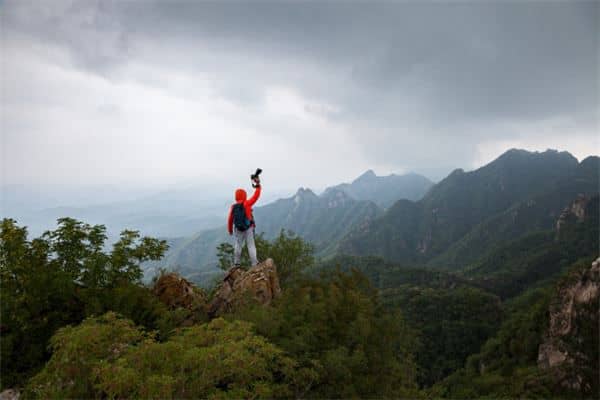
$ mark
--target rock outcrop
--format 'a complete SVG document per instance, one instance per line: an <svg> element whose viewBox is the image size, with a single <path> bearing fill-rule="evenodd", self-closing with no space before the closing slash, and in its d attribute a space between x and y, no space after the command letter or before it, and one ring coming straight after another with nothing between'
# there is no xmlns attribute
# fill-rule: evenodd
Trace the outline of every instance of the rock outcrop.
<svg viewBox="0 0 600 400"><path fill-rule="evenodd" d="M590 196L583 195L579 195L573 202L562 211L556 223L557 238L559 234L560 236L561 229L567 224L571 222L581 222L585 220L586 216L586 210L591 200Z"/></svg>
<svg viewBox="0 0 600 400"><path fill-rule="evenodd" d="M600 257L591 266L570 274L559 286L555 299L552 303L549 310L550 320L549 327L539 348L538 355L538 365L541 369L553 371L558 384L566 388L585 392L591 389L591 383L587 381L583 369L592 366L594 354L598 354L597 329L599 319L600 283ZM594 325L597 332L594 335Z"/></svg>
<svg viewBox="0 0 600 400"><path fill-rule="evenodd" d="M20 394L19 390L15 389L7 389L1 392L0 393L0 400L19 400L20 396Z"/></svg>
<svg viewBox="0 0 600 400"><path fill-rule="evenodd" d="M231 268L224 278L222 284L215 295L208 309L209 316L213 317L231 311L248 300L255 301L263 305L267 305L280 295L281 291L276 266L272 259L267 260L253 267L246 271L238 267Z"/></svg>
<svg viewBox="0 0 600 400"><path fill-rule="evenodd" d="M171 309L183 308L190 311L192 315L197 314L198 318L205 317L207 309L207 300L203 291L195 286L177 273L172 272L161 275L155 283L152 290L155 295L166 305ZM195 318L191 317L189 323L194 323Z"/></svg>

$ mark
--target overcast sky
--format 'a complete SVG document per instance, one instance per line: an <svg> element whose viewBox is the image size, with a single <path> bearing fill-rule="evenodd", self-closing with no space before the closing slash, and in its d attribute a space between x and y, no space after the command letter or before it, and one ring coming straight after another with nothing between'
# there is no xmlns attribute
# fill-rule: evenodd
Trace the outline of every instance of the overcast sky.
<svg viewBox="0 0 600 400"><path fill-rule="evenodd" d="M551 147L569 151L579 158L599 153L598 125L599 2L396 2L204 2L0 0L2 91L2 179L4 183L66 183L167 184L193 182L227 182L244 180L257 165L265 169L265 181L276 187L321 186L349 180L371 167L379 174L414 171L438 178L454 167L469 169L482 165L512 146L541 151Z"/></svg>

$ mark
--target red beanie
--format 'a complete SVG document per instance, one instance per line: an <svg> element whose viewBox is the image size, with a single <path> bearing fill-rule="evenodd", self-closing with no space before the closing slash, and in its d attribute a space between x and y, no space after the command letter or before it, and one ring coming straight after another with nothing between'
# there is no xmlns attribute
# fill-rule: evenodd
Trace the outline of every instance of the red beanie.
<svg viewBox="0 0 600 400"><path fill-rule="evenodd" d="M247 194L245 190L241 189L237 189L235 192L235 198L236 202L242 202L246 200L247 198Z"/></svg>

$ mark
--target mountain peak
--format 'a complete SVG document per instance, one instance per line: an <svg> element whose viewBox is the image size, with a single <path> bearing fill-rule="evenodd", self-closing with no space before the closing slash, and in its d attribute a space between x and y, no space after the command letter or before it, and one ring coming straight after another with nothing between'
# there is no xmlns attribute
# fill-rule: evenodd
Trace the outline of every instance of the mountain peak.
<svg viewBox="0 0 600 400"><path fill-rule="evenodd" d="M572 161L576 159L572 154L566 151L561 151L554 149L548 149L542 152L534 151L530 151L523 149L512 148L508 150L498 157L497 160L501 160L512 159L516 157L548 157L566 159Z"/></svg>
<svg viewBox="0 0 600 400"><path fill-rule="evenodd" d="M304 188L300 187L302 188L298 188L298 191L296 191L296 196L316 196L316 195L313 191L308 188Z"/></svg>
<svg viewBox="0 0 600 400"><path fill-rule="evenodd" d="M353 183L362 181L366 181L371 180L377 177L373 170L371 169L369 169L361 175L354 180Z"/></svg>
<svg viewBox="0 0 600 400"><path fill-rule="evenodd" d="M311 189L307 188L300 187L297 191L294 197L301 198L313 197L317 197L317 196Z"/></svg>

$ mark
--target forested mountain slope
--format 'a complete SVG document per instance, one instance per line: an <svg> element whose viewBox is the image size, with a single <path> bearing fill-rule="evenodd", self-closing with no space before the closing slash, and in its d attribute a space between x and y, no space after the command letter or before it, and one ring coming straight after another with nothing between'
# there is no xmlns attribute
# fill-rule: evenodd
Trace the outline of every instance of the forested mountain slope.
<svg viewBox="0 0 600 400"><path fill-rule="evenodd" d="M558 179L550 185L524 200L518 202L510 208L483 221L462 238L451 245L445 252L429 261L429 265L453 269L460 268L471 263L484 253L496 247L501 243L514 239L524 234L541 230L553 229L560 214L566 206L579 196L586 195L593 195L599 192L599 185L600 157L588 157L580 163L576 169L569 174Z"/></svg>
<svg viewBox="0 0 600 400"><path fill-rule="evenodd" d="M489 164L472 172L457 170L431 189L424 198L416 202L405 200L398 201L381 217L363 228L353 230L340 244L340 252L345 254L381 256L389 260L413 263L426 263L438 257L434 265L445 264L444 253L450 249L447 266L459 267L472 260L471 252L480 254L482 250L499 242L534 229L548 229L553 220L577 193L597 193L598 157L591 157L580 163L569 153L550 150L542 153L532 153L522 150L510 150ZM518 219L519 210L525 210ZM474 231L471 240L467 235ZM482 224L480 233L475 231Z"/></svg>

